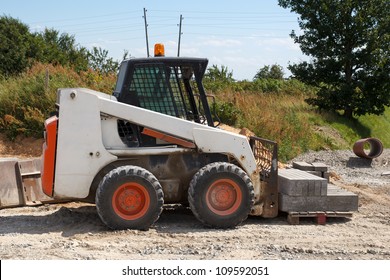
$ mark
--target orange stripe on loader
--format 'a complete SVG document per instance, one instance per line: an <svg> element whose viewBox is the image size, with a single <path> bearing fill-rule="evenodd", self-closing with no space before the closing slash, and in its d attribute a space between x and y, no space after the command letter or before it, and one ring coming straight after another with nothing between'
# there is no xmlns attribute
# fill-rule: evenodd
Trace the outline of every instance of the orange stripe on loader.
<svg viewBox="0 0 390 280"><path fill-rule="evenodd" d="M45 129L46 133L45 137L45 141L43 145L43 158L41 175L42 183L42 189L45 194L51 197L53 196L54 185L55 163L56 153L57 139L57 135L58 117L54 116L45 121Z"/></svg>
<svg viewBox="0 0 390 280"><path fill-rule="evenodd" d="M144 134L161 140L174 144L188 148L194 148L196 147L194 143L188 141L172 136L147 128L144 128L142 132Z"/></svg>

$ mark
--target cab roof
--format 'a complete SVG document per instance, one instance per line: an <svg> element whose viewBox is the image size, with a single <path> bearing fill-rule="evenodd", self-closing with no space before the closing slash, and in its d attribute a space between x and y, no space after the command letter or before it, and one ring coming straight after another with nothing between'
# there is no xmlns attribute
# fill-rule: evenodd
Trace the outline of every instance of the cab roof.
<svg viewBox="0 0 390 280"><path fill-rule="evenodd" d="M151 64L158 64L160 63L169 66L191 66L197 70L203 75L205 72L207 68L208 63L208 59L204 58L182 57L165 57L160 56L160 57L137 58L131 58L127 60L125 60L121 63L127 63L128 65Z"/></svg>

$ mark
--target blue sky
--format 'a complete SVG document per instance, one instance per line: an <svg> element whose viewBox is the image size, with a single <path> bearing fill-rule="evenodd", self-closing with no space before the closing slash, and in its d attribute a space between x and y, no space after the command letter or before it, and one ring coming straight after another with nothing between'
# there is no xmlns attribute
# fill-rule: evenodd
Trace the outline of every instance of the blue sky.
<svg viewBox="0 0 390 280"><path fill-rule="evenodd" d="M59 1L40 0L30 1L14 0L10 1L0 0L0 15L7 15L18 19L29 26L31 31L43 31L45 27L52 28L75 36L77 43L90 49L94 46L100 47L109 51L109 56L120 61L125 49L134 57L146 57L146 45L143 12L143 8L147 8L147 15L150 53L153 53L153 44L160 41L165 44L166 56L177 56L180 14L183 18L180 56L186 56L205 57L209 59L209 66L215 64L219 66L223 65L233 72L233 77L240 80L245 79L251 80L258 70L265 65L277 63L283 67L288 76L287 64L307 59L289 36L292 29L298 31L297 15L278 6L276 0L247 0L207 1L203 0L193 1L148 1L144 0L132 1L117 0L105 1L100 0L90 1L75 0Z"/></svg>

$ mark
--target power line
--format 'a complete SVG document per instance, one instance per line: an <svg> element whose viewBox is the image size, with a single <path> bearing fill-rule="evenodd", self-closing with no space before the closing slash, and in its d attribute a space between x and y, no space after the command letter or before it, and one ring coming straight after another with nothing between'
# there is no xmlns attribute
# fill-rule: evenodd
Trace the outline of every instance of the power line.
<svg viewBox="0 0 390 280"><path fill-rule="evenodd" d="M49 20L45 20L45 22L62 22L67 21L84 20L94 18L98 18L105 17L121 15L132 13L139 13L138 9L137 11L133 10L135 11L130 11L118 13L106 14L98 15L94 16L84 17L71 18L63 19ZM42 23L42 21L38 21L34 22L30 22L29 24L35 24Z"/></svg>
<svg viewBox="0 0 390 280"><path fill-rule="evenodd" d="M248 35L242 34L231 34L211 33L203 33L189 32L185 34L193 35L197 35L214 36L221 36L238 37L242 37L249 38L253 37L260 38L280 38L280 39L289 37L288 35L284 36L263 35L258 35L252 34Z"/></svg>
<svg viewBox="0 0 390 280"><path fill-rule="evenodd" d="M107 20L99 21L94 21L83 23L81 24L84 25L92 25L108 23L113 22L122 22L129 19L128 17L122 17L124 18L119 18ZM76 23L72 24L62 25L57 25L57 27L62 28L77 26L80 26L80 23Z"/></svg>
<svg viewBox="0 0 390 280"><path fill-rule="evenodd" d="M196 14L224 14L243 15L265 15L263 14L272 15L280 15L280 13L270 13L262 11L263 12L241 12L235 11L231 12L225 11L200 11L192 10L188 11L178 10L155 10L153 9L149 11L152 12L157 12L176 13ZM283 11L285 10L280 10Z"/></svg>
<svg viewBox="0 0 390 280"><path fill-rule="evenodd" d="M130 11L78 18L72 18L48 21L44 23L65 23L58 26L61 28L70 30L66 33L75 33L84 37L94 36L113 35L111 41L127 41L138 40L142 38L146 39L147 54L149 57L149 39L148 28L151 28L153 40L157 38L166 38L171 35L173 39L174 33L162 33L155 30L169 30L177 27L177 17L172 15L160 13L170 13L174 14L179 11L157 10L152 10L148 11L152 16L147 22L146 11L145 7L142 17L140 11ZM274 26L278 24L296 22L296 19L290 20L291 12L288 16L274 13L258 12L235 12L213 11L187 11L185 27L186 27L186 34L192 36L209 36L233 38L286 38L288 36L286 31L286 36L246 34L253 30L260 31L282 31L285 29L271 28L264 27L270 25ZM180 51L182 28L182 16L180 13L180 20L178 46L178 56L180 55ZM145 32L144 38L139 36L144 28ZM228 32L220 33L221 29L228 30ZM130 33L137 36L126 36ZM143 17L143 23L140 21ZM243 32L237 32L238 29ZM118 39L118 34L121 34ZM85 43L90 44L95 42Z"/></svg>

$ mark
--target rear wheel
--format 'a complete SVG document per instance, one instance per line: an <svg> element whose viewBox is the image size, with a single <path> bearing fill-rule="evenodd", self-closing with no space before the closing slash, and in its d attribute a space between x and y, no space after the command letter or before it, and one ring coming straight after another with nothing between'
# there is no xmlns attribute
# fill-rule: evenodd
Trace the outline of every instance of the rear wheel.
<svg viewBox="0 0 390 280"><path fill-rule="evenodd" d="M155 176L145 169L135 166L123 166L115 169L108 173L102 180L98 187L96 194L96 205L98 214L103 222L109 227L113 229L148 229L159 217L162 211L163 203L163 193L162 188Z"/></svg>
<svg viewBox="0 0 390 280"><path fill-rule="evenodd" d="M208 226L223 228L227 228L236 226L246 219L254 202L254 192L252 182L246 173L236 165L224 162L217 162L205 166L197 172L190 183L188 200L192 211L199 221Z"/></svg>

